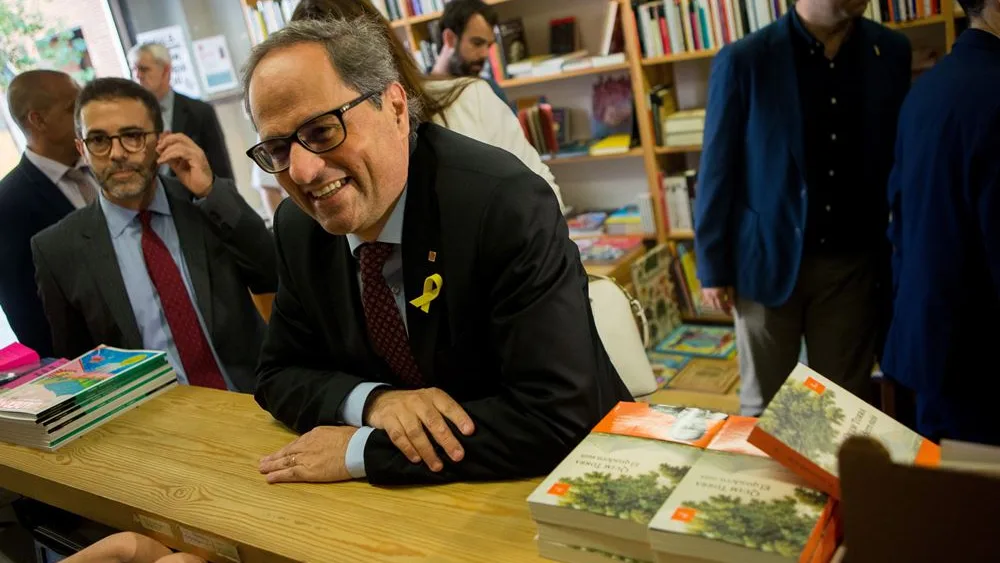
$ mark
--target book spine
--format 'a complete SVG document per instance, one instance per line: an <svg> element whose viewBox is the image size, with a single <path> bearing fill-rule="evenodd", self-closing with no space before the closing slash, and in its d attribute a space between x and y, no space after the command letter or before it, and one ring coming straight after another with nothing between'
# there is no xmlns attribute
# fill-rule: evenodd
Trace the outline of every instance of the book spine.
<svg viewBox="0 0 1000 563"><path fill-rule="evenodd" d="M748 439L750 443L766 453L772 458L794 472L812 487L825 493L839 501L841 497L839 478L823 469L813 462L787 446L757 426L753 430Z"/></svg>

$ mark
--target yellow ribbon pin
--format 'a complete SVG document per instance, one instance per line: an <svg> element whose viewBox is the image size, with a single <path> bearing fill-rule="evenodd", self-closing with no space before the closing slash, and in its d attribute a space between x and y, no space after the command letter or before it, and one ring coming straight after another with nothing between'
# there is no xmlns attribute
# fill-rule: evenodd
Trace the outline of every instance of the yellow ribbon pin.
<svg viewBox="0 0 1000 563"><path fill-rule="evenodd" d="M425 278L423 294L410 301L410 304L420 309L425 313L429 312L430 303L437 298L443 285L443 279L440 274L434 274Z"/></svg>

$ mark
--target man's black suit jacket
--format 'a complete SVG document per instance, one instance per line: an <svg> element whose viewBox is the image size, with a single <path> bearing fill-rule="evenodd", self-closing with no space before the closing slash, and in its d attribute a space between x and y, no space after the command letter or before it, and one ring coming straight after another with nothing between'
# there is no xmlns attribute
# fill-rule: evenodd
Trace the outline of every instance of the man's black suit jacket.
<svg viewBox="0 0 1000 563"><path fill-rule="evenodd" d="M465 438L452 427L466 451L463 461L454 464L442 454L445 468L437 474L407 460L380 429L368 438L364 459L369 482L386 484L515 478L549 473L618 401L630 398L600 341L589 304L587 276L551 188L512 155L432 124L423 124L410 161L402 241L404 288L407 302L421 294L426 277L439 273L443 279L441 291L426 313L408 303L406 313L410 343L422 374L459 402L477 424L475 434ZM373 351L365 329L356 265L345 236L333 236L288 200L277 211L275 227L281 279L258 371L257 401L283 423L302 433L320 425L339 425L338 410L351 390L362 381L396 381L385 364Z"/></svg>
<svg viewBox="0 0 1000 563"><path fill-rule="evenodd" d="M211 192L199 204L193 201L190 192L174 179L161 176L195 296L195 300L210 335L212 344L236 391L252 392L256 382L255 369L266 326L251 298L250 293L269 293L277 290L277 271L273 240L260 217L248 206L229 179L217 178ZM142 336L137 325L101 206L96 201L35 236L30 242L40 296L52 328L54 350L59 356L73 358L101 344L132 349L144 349Z"/></svg>
<svg viewBox="0 0 1000 563"><path fill-rule="evenodd" d="M216 177L234 179L233 172L222 129L214 109L210 104L183 95L175 91L171 131L184 133L194 141L205 153L211 168Z"/></svg>
<svg viewBox="0 0 1000 563"><path fill-rule="evenodd" d="M20 163L0 181L0 266L0 304L19 342L33 349L44 357L53 355L50 331L36 287L30 245L31 237L61 219L74 210L73 205L52 181L23 155Z"/></svg>

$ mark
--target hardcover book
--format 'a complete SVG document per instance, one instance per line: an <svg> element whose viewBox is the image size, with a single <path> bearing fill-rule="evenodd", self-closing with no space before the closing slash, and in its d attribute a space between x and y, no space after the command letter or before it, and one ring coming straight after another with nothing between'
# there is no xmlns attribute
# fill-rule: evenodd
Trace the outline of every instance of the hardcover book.
<svg viewBox="0 0 1000 563"><path fill-rule="evenodd" d="M656 377L658 388L662 389L668 387L671 381L684 366L691 360L690 356L679 354L666 354L655 352L649 352L647 355Z"/></svg>
<svg viewBox="0 0 1000 563"><path fill-rule="evenodd" d="M731 357L735 352L735 334L733 328L682 324L669 335L656 347L656 351L662 353L674 353L692 356L723 359Z"/></svg>
<svg viewBox="0 0 1000 563"><path fill-rule="evenodd" d="M671 276L672 256L668 245L659 245L631 264L631 274L635 297L642 306L649 326L649 347L651 348L674 330L680 323L680 314L672 298L674 288Z"/></svg>
<svg viewBox="0 0 1000 563"><path fill-rule="evenodd" d="M783 464L793 469L813 486L839 500L840 496L837 457L841 445L851 435L869 436L881 442L896 463L936 466L940 463L940 447L921 436L800 362L788 377L763 413L750 436L750 442Z"/></svg>
<svg viewBox="0 0 1000 563"><path fill-rule="evenodd" d="M737 363L733 361L703 358L693 358L671 381L670 388L720 394L724 394L730 391L739 380L739 368Z"/></svg>

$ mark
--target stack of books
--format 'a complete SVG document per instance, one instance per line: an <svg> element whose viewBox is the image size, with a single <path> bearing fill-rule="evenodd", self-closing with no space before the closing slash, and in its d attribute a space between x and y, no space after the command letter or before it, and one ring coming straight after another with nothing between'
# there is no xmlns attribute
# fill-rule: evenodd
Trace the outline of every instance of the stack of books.
<svg viewBox="0 0 1000 563"><path fill-rule="evenodd" d="M836 456L839 447L849 436L863 434L881 440L896 462L932 466L939 464L940 449L804 365L797 366L760 419L727 415L697 408L620 402L527 499L538 528L537 540L541 556L570 563L619 561L687 563L828 562L842 541Z"/></svg>
<svg viewBox="0 0 1000 563"><path fill-rule="evenodd" d="M54 369L34 370L6 384L0 392L0 441L51 451L55 450L106 422L156 396L177 384L177 379L163 352L139 350L126 350L102 346L66 363L54 362Z"/></svg>

